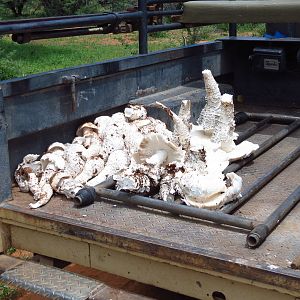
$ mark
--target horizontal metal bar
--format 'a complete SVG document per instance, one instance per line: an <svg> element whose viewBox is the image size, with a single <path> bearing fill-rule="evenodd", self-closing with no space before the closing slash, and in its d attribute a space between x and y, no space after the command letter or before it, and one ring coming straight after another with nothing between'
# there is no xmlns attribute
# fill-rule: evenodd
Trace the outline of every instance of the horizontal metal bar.
<svg viewBox="0 0 300 300"><path fill-rule="evenodd" d="M148 0L147 3L148 4L160 4L175 3L182 3L190 1L188 0Z"/></svg>
<svg viewBox="0 0 300 300"><path fill-rule="evenodd" d="M96 193L98 197L103 198L111 199L123 202L127 204L136 205L147 207L160 210L169 212L178 215L182 215L209 221L219 224L222 224L250 230L254 228L256 222L253 220L237 216L228 215L221 212L214 211L177 204L175 204L156 199L141 196L124 192L114 190L104 189L101 187L95 186L94 188Z"/></svg>
<svg viewBox="0 0 300 300"><path fill-rule="evenodd" d="M124 20L134 20L141 19L143 13L138 11L138 12L113 13L109 13L90 16L83 16L79 18L77 17L61 19L43 19L41 20L37 19L33 22L14 23L0 24L0 34L8 34L29 32L36 31L40 31L52 29L71 28L78 27L82 27L112 23Z"/></svg>
<svg viewBox="0 0 300 300"><path fill-rule="evenodd" d="M184 25L180 23L175 22L175 23L166 24L156 25L150 25L146 28L148 28L148 33L155 32L157 32L169 30L173 30L185 28L185 25Z"/></svg>
<svg viewBox="0 0 300 300"><path fill-rule="evenodd" d="M148 17L157 16L164 16L177 15L181 15L183 12L183 10L160 10L162 11L156 10L158 11L151 11L147 12Z"/></svg>
<svg viewBox="0 0 300 300"><path fill-rule="evenodd" d="M272 122L282 124L289 124L295 121L300 120L300 117L288 115L275 114L269 113L256 113L248 112L246 113L249 118L249 120L254 121L259 121L269 117L272 117Z"/></svg>
<svg viewBox="0 0 300 300"><path fill-rule="evenodd" d="M271 122L272 118L272 116L270 116L262 120L256 124L255 124L245 131L241 133L235 142L237 144L238 144L245 140L254 134L261 129L267 124Z"/></svg>
<svg viewBox="0 0 300 300"><path fill-rule="evenodd" d="M247 244L250 248L256 248L263 243L263 242L267 237L275 228L287 215L300 200L300 185L294 191L276 210L267 218L265 222L256 226L248 235L246 240Z"/></svg>
<svg viewBox="0 0 300 300"><path fill-rule="evenodd" d="M248 157L244 159L237 162L235 162L231 164L225 169L223 173L225 174L231 172L235 172L240 169L245 165L252 161L259 156L265 152L283 139L287 136L293 131L300 127L300 119L295 121L287 127L283 129L276 134L260 145L259 149L258 149Z"/></svg>
<svg viewBox="0 0 300 300"><path fill-rule="evenodd" d="M90 28L68 29L62 30L42 31L26 33L21 33L13 34L12 36L12 40L20 44L27 43L33 40L47 39L52 38L68 37L75 36L79 36L88 35L101 34L106 33L104 29L99 27L92 27L94 28Z"/></svg>
<svg viewBox="0 0 300 300"><path fill-rule="evenodd" d="M244 204L254 195L265 186L276 176L283 170L298 158L299 158L300 154L300 146L297 148L270 170L264 175L256 180L250 187L248 187L246 191L242 193L242 197L235 202L227 204L222 210L222 212L227 213L231 213L235 211L236 209Z"/></svg>

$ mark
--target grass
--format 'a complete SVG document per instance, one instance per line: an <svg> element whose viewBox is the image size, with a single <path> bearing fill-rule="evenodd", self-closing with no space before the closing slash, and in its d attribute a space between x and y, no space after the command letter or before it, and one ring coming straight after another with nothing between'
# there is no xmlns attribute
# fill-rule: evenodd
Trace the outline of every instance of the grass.
<svg viewBox="0 0 300 300"><path fill-rule="evenodd" d="M15 288L5 284L2 282L0 282L0 300L13 300L17 298L20 294L19 290Z"/></svg>
<svg viewBox="0 0 300 300"><path fill-rule="evenodd" d="M21 77L26 75L85 64L93 63L115 58L136 55L138 52L137 33L120 35L96 35L45 40L33 41L28 44L19 45L11 41L10 37L6 36L0 40L0 49L1 53L5 53L6 57L2 55L2 61L0 61L0 80L16 77ZM153 51L181 46L184 44L189 44L206 40L212 40L227 35L227 25L219 24L198 28L189 33L185 30L172 31L149 35L149 50ZM246 35L257 35L261 36L264 31L264 25L243 24L239 26L239 33Z"/></svg>

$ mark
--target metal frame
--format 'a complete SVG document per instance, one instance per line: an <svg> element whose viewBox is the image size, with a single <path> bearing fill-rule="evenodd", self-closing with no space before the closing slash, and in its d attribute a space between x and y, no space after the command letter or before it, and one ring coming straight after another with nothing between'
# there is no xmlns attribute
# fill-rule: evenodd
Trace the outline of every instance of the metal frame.
<svg viewBox="0 0 300 300"><path fill-rule="evenodd" d="M0 34L12 34L12 40L19 43L27 43L32 40L84 35L103 34L114 32L119 24L124 21L133 25L132 30L138 30L139 34L139 54L148 54L148 33L186 28L186 25L178 22L174 22L167 24L148 25L149 18L156 16L164 17L162 16L181 15L184 10L166 10L148 11L148 5L152 4L183 3L188 1L172 0L174 1L164 0L138 0L138 11L134 12L110 12L99 14L43 18L39 18L28 20L0 21ZM237 28L236 24L229 24L229 36L236 36L237 32ZM187 27L204 26L210 24L191 24Z"/></svg>
<svg viewBox="0 0 300 300"><path fill-rule="evenodd" d="M114 187L114 183L111 178L105 182L94 187L88 187L81 190L76 194L75 200L75 204L79 207L92 204L95 201L101 201L104 199L110 199L120 201L130 205L136 205L156 209L174 214L178 216L186 216L212 222L219 224L250 230L247 236L246 241L247 246L251 248L255 248L261 245L274 228L278 225L300 200L300 185L293 192L263 223L259 223L255 220L243 217L231 215L237 208L239 208L247 202L276 176L293 162L300 157L300 145L298 147L264 175L259 178L250 186L243 193L242 197L233 202L226 205L219 211L213 211L160 201L151 198L109 189ZM224 174L237 171L275 145L295 130L300 127L300 117L285 128L264 142L251 156L236 163L233 163L224 170ZM274 118L280 123L286 123L287 117L280 118L280 116L264 115L255 114L254 117L261 121L250 128L239 142L249 137L249 131L252 135L257 132ZM252 120L251 114L242 113L243 117L241 122L248 120Z"/></svg>

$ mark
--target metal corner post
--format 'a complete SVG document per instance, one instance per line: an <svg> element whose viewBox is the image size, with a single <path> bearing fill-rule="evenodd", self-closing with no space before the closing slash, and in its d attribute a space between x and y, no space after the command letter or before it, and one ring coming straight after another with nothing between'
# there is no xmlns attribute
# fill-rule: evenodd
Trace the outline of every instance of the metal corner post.
<svg viewBox="0 0 300 300"><path fill-rule="evenodd" d="M1 202L6 199L11 198L11 180L10 173L9 154L8 149L7 130L7 126L5 118L4 109L4 102L3 95L1 87L0 88L0 171L0 202Z"/></svg>
<svg viewBox="0 0 300 300"><path fill-rule="evenodd" d="M235 23L229 23L229 36L232 37L236 37L237 35L237 24Z"/></svg>
<svg viewBox="0 0 300 300"><path fill-rule="evenodd" d="M147 27L148 23L147 10L147 0L138 0L138 8L141 13L142 11L142 16L140 20L139 35L139 54L147 54L148 52L148 36Z"/></svg>

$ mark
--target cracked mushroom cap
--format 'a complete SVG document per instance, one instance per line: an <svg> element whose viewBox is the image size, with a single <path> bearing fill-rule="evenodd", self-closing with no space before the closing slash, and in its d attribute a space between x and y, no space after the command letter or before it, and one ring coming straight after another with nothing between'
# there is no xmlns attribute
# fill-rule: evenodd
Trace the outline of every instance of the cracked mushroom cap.
<svg viewBox="0 0 300 300"><path fill-rule="evenodd" d="M76 134L78 136L83 136L91 134L93 132L97 134L98 134L98 127L94 124L90 122L87 122L82 125L77 129Z"/></svg>
<svg viewBox="0 0 300 300"><path fill-rule="evenodd" d="M185 151L178 147L174 144L165 139L161 134L152 133L143 138L138 151L135 156L135 160L139 163L143 163L156 164L160 165L163 164L165 165L175 161L178 162L183 162L185 155ZM158 159L158 163L152 163L157 159Z"/></svg>

